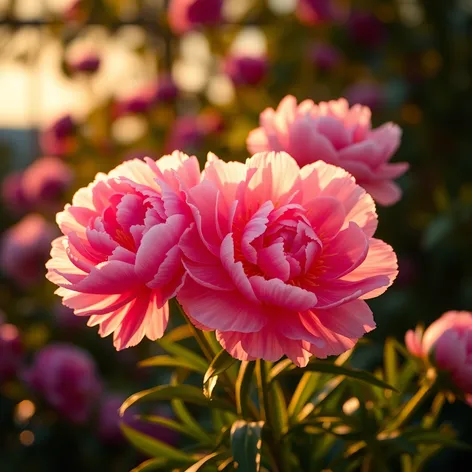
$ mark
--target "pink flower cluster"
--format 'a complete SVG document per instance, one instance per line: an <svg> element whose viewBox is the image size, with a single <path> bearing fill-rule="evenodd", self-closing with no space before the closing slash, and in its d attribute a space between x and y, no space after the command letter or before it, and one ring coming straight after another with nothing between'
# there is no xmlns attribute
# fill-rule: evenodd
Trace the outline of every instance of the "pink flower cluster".
<svg viewBox="0 0 472 472"><path fill-rule="evenodd" d="M127 161L108 174L98 174L93 183L77 192L72 201L56 218L63 235L54 241L48 268L48 279L59 286L57 292L76 315L89 317L89 326L99 325L100 336L114 335L116 349L137 345L144 337L154 340L164 335L169 315L168 301L175 295L193 323L200 329L214 331L220 344L234 357L244 360L261 358L274 361L286 355L300 366L306 365L310 356L324 357L339 354L353 347L358 339L375 327L373 316L365 300L378 296L391 285L397 274L397 260L392 248L374 236L378 224L374 201L349 173L322 160L300 167L296 160L285 152L264 152L256 154L245 162L225 162L210 153L202 173L196 159L176 151L155 161L151 159Z"/></svg>
<svg viewBox="0 0 472 472"><path fill-rule="evenodd" d="M445 313L428 327L424 333L419 329L407 331L405 338L405 342L408 349L414 356L428 360L441 371L448 374L450 382L458 389L466 394L470 403L472 404L472 313L464 311L450 311Z"/></svg>

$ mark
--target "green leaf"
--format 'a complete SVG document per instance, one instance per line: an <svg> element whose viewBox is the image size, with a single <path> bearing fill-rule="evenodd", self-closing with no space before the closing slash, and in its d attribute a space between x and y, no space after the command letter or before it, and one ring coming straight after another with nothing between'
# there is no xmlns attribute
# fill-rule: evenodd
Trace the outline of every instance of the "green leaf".
<svg viewBox="0 0 472 472"><path fill-rule="evenodd" d="M392 339L388 338L385 343L384 354L385 376L388 383L393 385L397 385L398 375L398 359L396 349Z"/></svg>
<svg viewBox="0 0 472 472"><path fill-rule="evenodd" d="M308 364L304 369L305 370L317 372L328 373L335 375L341 375L347 378L360 381L371 385L389 390L397 391L394 387L383 381L367 371L338 365L328 362L316 360Z"/></svg>
<svg viewBox="0 0 472 472"><path fill-rule="evenodd" d="M237 468L238 472L260 472L262 437L263 422L247 422L243 420L238 420L232 425L231 432L231 443L232 453L234 460L238 464Z"/></svg>
<svg viewBox="0 0 472 472"><path fill-rule="evenodd" d="M170 356L162 355L154 357L142 361L137 364L141 367L170 367L179 368L177 367L188 369L200 373L204 374L206 370L194 362L189 361L182 358L175 358Z"/></svg>
<svg viewBox="0 0 472 472"><path fill-rule="evenodd" d="M161 338L160 342L164 341L166 343L174 343L182 340L187 339L192 337L192 330L188 324L184 324L174 329Z"/></svg>
<svg viewBox="0 0 472 472"><path fill-rule="evenodd" d="M299 413L308 400L309 400L314 393L318 385L321 375L322 374L310 372L305 372L299 382L295 391L290 401L288 408L288 414L291 419L295 418Z"/></svg>
<svg viewBox="0 0 472 472"><path fill-rule="evenodd" d="M215 461L219 459L227 458L228 454L224 452L215 452L211 454L209 454L201 459L190 467L185 470L185 472L196 472L200 471L202 467L203 467L209 463Z"/></svg>
<svg viewBox="0 0 472 472"><path fill-rule="evenodd" d="M192 463L192 458L178 449L172 447L156 439L137 431L122 423L120 426L124 434L127 438L134 446L145 454L151 456L151 457L164 458L184 464Z"/></svg>
<svg viewBox="0 0 472 472"><path fill-rule="evenodd" d="M196 432L186 426L181 424L176 421L167 418L151 415L138 415L138 418L149 423L158 424L163 426L174 431L192 438L207 445L213 444L212 439L210 438L205 438L200 432Z"/></svg>
<svg viewBox="0 0 472 472"><path fill-rule="evenodd" d="M251 362L243 361L241 364L238 377L236 382L235 389L236 403L238 415L242 416L244 418L249 418L250 416L248 405L249 395L250 397L250 391L253 375L255 368L255 362Z"/></svg>
<svg viewBox="0 0 472 472"><path fill-rule="evenodd" d="M268 375L268 381L271 382L279 375L283 373L283 372L290 371L294 370L296 367L290 359L284 359L273 366Z"/></svg>
<svg viewBox="0 0 472 472"><path fill-rule="evenodd" d="M208 369L208 362L203 358L191 350L184 347L180 345L175 342L162 338L159 342L160 346L166 351L178 358L193 364L197 368L204 372Z"/></svg>
<svg viewBox="0 0 472 472"><path fill-rule="evenodd" d="M131 470L131 472L147 472L161 469L165 467L168 468L169 466L169 462L167 459L163 458L154 458L146 461L142 463L136 467Z"/></svg>
<svg viewBox="0 0 472 472"><path fill-rule="evenodd" d="M287 407L283 392L279 382L273 382L269 391L269 405L271 409L272 423L273 428L276 439L280 438L283 435L287 432L288 428L288 418Z"/></svg>
<svg viewBox="0 0 472 472"><path fill-rule="evenodd" d="M147 401L155 401L172 400L176 399L211 408L216 408L230 411L234 409L232 405L224 400L215 398L210 400L203 395L201 389L188 385L180 385L176 386L168 385L164 385L145 390L132 395L124 402L120 409L120 414L123 415L126 410L135 403Z"/></svg>
<svg viewBox="0 0 472 472"><path fill-rule="evenodd" d="M472 451L472 446L464 442L460 441L449 435L444 431L425 430L419 431L405 431L402 436L404 438L413 443L418 444L434 444L463 450Z"/></svg>
<svg viewBox="0 0 472 472"><path fill-rule="evenodd" d="M227 351L223 349L214 358L204 376L203 383L203 392L206 397L210 399L212 395L213 390L216 385L219 375L224 372L232 365L236 362L236 359L231 356Z"/></svg>

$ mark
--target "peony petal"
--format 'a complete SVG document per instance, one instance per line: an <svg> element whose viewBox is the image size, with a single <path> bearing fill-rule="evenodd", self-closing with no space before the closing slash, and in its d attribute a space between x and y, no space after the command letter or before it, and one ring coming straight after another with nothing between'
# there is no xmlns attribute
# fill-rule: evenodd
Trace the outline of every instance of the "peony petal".
<svg viewBox="0 0 472 472"><path fill-rule="evenodd" d="M251 263L256 264L257 262L257 250L252 245L255 239L256 239L264 233L267 227L268 220L268 216L274 208L272 201L267 201L256 211L244 228L241 240L241 250L245 258Z"/></svg>
<svg viewBox="0 0 472 472"><path fill-rule="evenodd" d="M228 291L234 290L235 286L225 269L219 264L212 266L203 266L200 264L192 262L188 260L182 262L189 275L194 281L203 286L210 289Z"/></svg>
<svg viewBox="0 0 472 472"><path fill-rule="evenodd" d="M339 231L343 225L345 220L345 213L342 204L336 199L332 197L317 197L310 201L305 203L306 215L318 237L322 240L329 239L335 236Z"/></svg>
<svg viewBox="0 0 472 472"><path fill-rule="evenodd" d="M290 278L290 265L285 256L284 247L284 242L276 243L257 251L257 265L264 273L269 278L278 278L285 282Z"/></svg>
<svg viewBox="0 0 472 472"><path fill-rule="evenodd" d="M373 182L365 183L363 185L366 191L371 194L374 199L381 205L386 206L390 206L398 202L401 198L402 192L399 186L395 183L391 181L381 181L377 182Z"/></svg>

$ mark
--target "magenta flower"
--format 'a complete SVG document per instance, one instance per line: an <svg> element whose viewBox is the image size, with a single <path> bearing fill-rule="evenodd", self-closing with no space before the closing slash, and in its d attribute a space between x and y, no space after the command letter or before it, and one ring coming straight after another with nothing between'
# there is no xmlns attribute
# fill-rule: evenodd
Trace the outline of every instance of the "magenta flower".
<svg viewBox="0 0 472 472"><path fill-rule="evenodd" d="M154 92L154 100L156 103L167 102L172 102L177 98L178 94L178 88L170 74L163 74L158 77Z"/></svg>
<svg viewBox="0 0 472 472"><path fill-rule="evenodd" d="M77 127L75 122L70 115L65 115L52 123L41 132L40 139L40 144L44 154L61 157L70 153L76 148L76 131Z"/></svg>
<svg viewBox="0 0 472 472"><path fill-rule="evenodd" d="M92 74L97 72L101 64L101 59L97 52L91 50L83 51L70 59L68 62L68 66L71 72L75 73L79 73Z"/></svg>
<svg viewBox="0 0 472 472"><path fill-rule="evenodd" d="M26 198L31 204L31 206L39 208L52 208L56 210L61 198L65 191L69 189L72 183L74 176L72 169L60 159L56 157L43 157L33 162L23 173L22 182L23 192Z"/></svg>
<svg viewBox="0 0 472 472"><path fill-rule="evenodd" d="M1 189L3 203L10 213L19 215L23 214L30 209L30 205L24 192L24 188L22 184L23 174L22 172L12 172L3 179Z"/></svg>
<svg viewBox="0 0 472 472"><path fill-rule="evenodd" d="M320 70L324 71L328 71L334 69L341 61L342 57L340 51L332 45L327 43L317 42L312 47L310 51L310 58L314 65Z"/></svg>
<svg viewBox="0 0 472 472"><path fill-rule="evenodd" d="M58 343L48 345L36 355L33 365L25 375L25 379L31 388L39 394L65 419L74 423L82 424L88 420L95 404L101 392L101 383L98 377L94 360L87 352L73 345Z"/></svg>
<svg viewBox="0 0 472 472"><path fill-rule="evenodd" d="M339 7L335 4L333 0L298 0L296 15L301 22L307 25L315 25L324 22L335 20L339 18L340 12Z"/></svg>
<svg viewBox="0 0 472 472"><path fill-rule="evenodd" d="M29 214L16 224L8 229L3 236L0 251L0 264L3 272L21 286L26 287L38 282L44 273L44 263L46 262L51 242L57 234L56 228L41 216L37 214Z"/></svg>
<svg viewBox="0 0 472 472"><path fill-rule="evenodd" d="M214 25L222 22L222 14L223 0L171 0L168 9L168 20L170 28L175 34L180 35L204 25Z"/></svg>
<svg viewBox="0 0 472 472"><path fill-rule="evenodd" d="M189 223L191 215L181 191L199 183L200 173L197 158L176 152L155 162L150 159L126 161L108 174L98 174L94 182L76 193L71 204L56 216L63 235L53 242L47 278L60 287L56 293L62 297L65 305L73 309L77 316L89 316L88 326L100 325L99 334L103 337L114 332L114 345L118 350L138 344L145 336L152 340L162 337L167 325L169 313L167 300L173 297L183 282L184 274L178 242Z"/></svg>
<svg viewBox="0 0 472 472"><path fill-rule="evenodd" d="M468 396L472 400L472 313L464 311L450 311L445 313L428 327L424 333L418 328L414 331L410 330L406 333L405 342L409 351L415 356L430 360L439 370L447 374L451 384Z"/></svg>
<svg viewBox="0 0 472 472"><path fill-rule="evenodd" d="M358 184L365 188L380 205L390 205L401 199L401 190L392 180L403 174L409 167L407 163L388 163L400 144L401 129L393 123L387 123L376 129L371 129L371 112L368 108L357 105L350 108L345 99L316 104L307 99L298 105L294 96L287 96L281 102L276 110L268 108L260 116L261 127L251 131L247 139L247 146L251 153L266 151L285 151L295 158L300 166L321 160L342 167L354 176Z"/></svg>
<svg viewBox="0 0 472 472"><path fill-rule="evenodd" d="M347 24L347 29L350 36L354 41L364 46L373 48L381 44L386 39L386 32L385 25L376 17L370 13L364 12L353 12L349 18Z"/></svg>
<svg viewBox="0 0 472 472"><path fill-rule="evenodd" d="M119 445L124 443L125 439L120 428L120 421L119 410L122 404L125 400L126 396L118 394L108 394L101 400L98 418L98 436L103 443L113 445Z"/></svg>
<svg viewBox="0 0 472 472"><path fill-rule="evenodd" d="M204 330L215 330L219 342L233 356L242 360L264 359L274 361L285 355L300 367L306 365L310 356L324 357L339 354L353 347L358 339L375 327L372 313L364 300L378 296L385 291L397 275L396 256L389 245L373 237L377 224L374 201L344 170L319 161L301 169L287 153L258 153L243 164L235 162L226 163L209 154L202 182L188 191L187 201L192 210L194 222L185 232L180 243L188 276L177 298L196 325Z"/></svg>
<svg viewBox="0 0 472 472"><path fill-rule="evenodd" d="M4 382L11 379L16 376L18 370L23 360L23 346L20 337L20 333L15 325L3 323L0 319L0 385Z"/></svg>
<svg viewBox="0 0 472 472"><path fill-rule="evenodd" d="M177 149L181 149L185 152L193 152L200 147L203 140L206 129L197 116L188 115L179 117L173 122L166 140L164 147L164 152L171 152Z"/></svg>
<svg viewBox="0 0 472 472"><path fill-rule="evenodd" d="M253 86L260 84L267 74L268 64L266 57L264 56L254 57L256 56L235 55L227 58L224 67L225 72L231 79L236 86L249 85Z"/></svg>

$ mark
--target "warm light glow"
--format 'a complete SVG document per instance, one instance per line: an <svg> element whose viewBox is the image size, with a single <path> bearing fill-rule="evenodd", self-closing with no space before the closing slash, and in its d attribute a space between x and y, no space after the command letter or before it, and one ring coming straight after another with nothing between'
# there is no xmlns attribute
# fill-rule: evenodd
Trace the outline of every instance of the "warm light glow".
<svg viewBox="0 0 472 472"><path fill-rule="evenodd" d="M266 54L267 42L264 34L258 27L247 27L241 29L241 30L236 37L231 47L232 52L236 54L241 54L253 56L258 56Z"/></svg>
<svg viewBox="0 0 472 472"><path fill-rule="evenodd" d="M268 0L268 5L271 10L276 14L281 15L288 14L294 12L297 5L297 0Z"/></svg>
<svg viewBox="0 0 472 472"><path fill-rule="evenodd" d="M16 405L15 416L17 421L21 423L27 422L35 413L36 409L34 403L29 400L24 400Z"/></svg>
<svg viewBox="0 0 472 472"><path fill-rule="evenodd" d="M0 326L0 338L4 341L11 341L18 337L19 333L18 329L14 325L10 324L4 324Z"/></svg>
<svg viewBox="0 0 472 472"><path fill-rule="evenodd" d="M35 437L34 433L28 430L24 430L26 431L21 432L19 436L20 443L25 446L30 446L34 443Z"/></svg>
<svg viewBox="0 0 472 472"><path fill-rule="evenodd" d="M223 75L218 75L211 78L208 85L207 92L207 96L209 101L215 105L221 106L227 105L233 101L235 95L233 85L231 81L227 76Z"/></svg>

